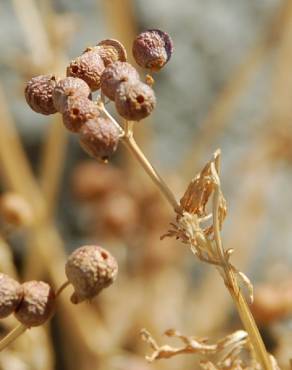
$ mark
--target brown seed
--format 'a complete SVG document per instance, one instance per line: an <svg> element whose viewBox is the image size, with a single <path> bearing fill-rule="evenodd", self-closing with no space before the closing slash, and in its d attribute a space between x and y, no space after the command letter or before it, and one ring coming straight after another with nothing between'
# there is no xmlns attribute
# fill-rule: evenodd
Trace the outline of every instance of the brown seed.
<svg viewBox="0 0 292 370"><path fill-rule="evenodd" d="M57 112L53 102L52 94L57 82L56 76L52 75L39 75L41 76L34 77L29 81L27 83L25 89L25 97L28 104L34 112L40 113L46 115L52 114Z"/></svg>
<svg viewBox="0 0 292 370"><path fill-rule="evenodd" d="M119 141L119 131L117 127L108 119L100 116L94 119L88 120L82 127L80 131L80 143L84 150L90 155L95 158L103 161L107 161L109 157L113 155L113 154L117 149Z"/></svg>
<svg viewBox="0 0 292 370"><path fill-rule="evenodd" d="M71 297L72 303L76 304L88 299L94 298L100 291L113 283L117 277L118 269L117 261L115 259L107 250L95 245L88 246L83 246L74 251L68 258L65 268L66 275L69 281L74 287L75 291Z"/></svg>
<svg viewBox="0 0 292 370"><path fill-rule="evenodd" d="M138 35L134 41L132 51L137 64L144 68L156 71L160 70L169 60L173 52L173 42L168 34L160 30L152 29L153 30L148 30Z"/></svg>
<svg viewBox="0 0 292 370"><path fill-rule="evenodd" d="M156 104L156 100L154 92L152 88L146 84L140 81L134 83L128 82L122 83L119 87L116 92L115 98L115 102L116 108L119 114L124 118L128 120L134 121L138 121L150 115L154 108Z"/></svg>
<svg viewBox="0 0 292 370"><path fill-rule="evenodd" d="M0 272L0 319L4 318L12 314L19 304L23 296L23 291L22 287L18 282L7 275Z"/></svg>
<svg viewBox="0 0 292 370"><path fill-rule="evenodd" d="M85 81L89 86L92 91L97 91L100 87L100 77L105 67L104 63L102 59L98 53L93 50L91 50L78 57L70 62L69 66L67 68L67 76L78 77Z"/></svg>
<svg viewBox="0 0 292 370"><path fill-rule="evenodd" d="M101 77L101 90L107 97L113 101L115 100L115 94L117 89L122 82L135 81L139 81L139 75L137 71L130 63L124 62L117 61L117 62L110 64L104 71Z"/></svg>
<svg viewBox="0 0 292 370"><path fill-rule="evenodd" d="M44 324L50 317L52 315L55 304L55 294L51 287L47 283L40 281L30 281L22 284L23 290L24 295L22 300L15 312L15 316L20 322L28 327L37 326Z"/></svg>
<svg viewBox="0 0 292 370"><path fill-rule="evenodd" d="M83 95L87 98L91 99L91 91L89 87L85 81L79 78L73 77L67 77L60 80L56 85L53 91L53 101L56 108L59 112L63 113L66 105L67 99L69 96L78 95Z"/></svg>
<svg viewBox="0 0 292 370"><path fill-rule="evenodd" d="M79 132L81 128L86 121L94 118L99 115L99 111L96 104L83 95L72 95L74 96L69 96L63 110L63 122L66 128L74 133Z"/></svg>
<svg viewBox="0 0 292 370"><path fill-rule="evenodd" d="M5 192L0 198L0 214L4 221L14 226L29 226L33 223L34 219L33 211L30 205L25 198L23 198L20 194L12 192Z"/></svg>
<svg viewBox="0 0 292 370"><path fill-rule="evenodd" d="M97 51L103 60L103 61L106 67L107 66L112 63L118 61L126 62L127 60L127 55L125 47L117 40L113 39L105 39L107 40L103 40L97 44L97 46L86 48L85 52L91 51L92 50Z"/></svg>

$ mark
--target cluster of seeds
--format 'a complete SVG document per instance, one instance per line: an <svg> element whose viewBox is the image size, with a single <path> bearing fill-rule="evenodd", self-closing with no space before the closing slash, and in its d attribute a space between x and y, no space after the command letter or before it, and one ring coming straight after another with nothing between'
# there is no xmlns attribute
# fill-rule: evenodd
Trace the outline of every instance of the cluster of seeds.
<svg viewBox="0 0 292 370"><path fill-rule="evenodd" d="M55 303L55 294L51 287L46 283L42 281L31 281L20 284L17 281L5 274L0 273L0 318L5 318L13 313L19 322L28 327L37 326L41 325L47 321L51 315L53 311Z"/></svg>
<svg viewBox="0 0 292 370"><path fill-rule="evenodd" d="M155 108L156 100L154 92L149 82L152 78L146 77L146 83L142 82L136 68L127 62L127 54L124 47L119 41L111 39L101 40L96 46L86 48L83 54L71 61L67 67L65 78L59 78L53 75L43 75L34 77L26 84L25 93L26 101L34 111L47 115L58 112L62 114L64 125L69 131L79 134L81 145L90 155L99 160L106 161L117 149L121 133L119 128L103 111L98 103L106 97L115 103L116 110L124 119L132 121L139 121L150 115ZM159 30L148 30L137 36L133 43L133 55L138 65L151 71L158 71L168 62L173 50L172 42L168 34ZM92 93L100 89L101 93L97 102L92 101Z"/></svg>
<svg viewBox="0 0 292 370"><path fill-rule="evenodd" d="M13 313L19 322L29 328L43 324L52 316L54 309L57 295L51 287L46 283L42 281L29 281L21 284L6 274L0 272L0 319L6 318ZM69 256L66 264L65 271L69 283L73 285L74 292L71 298L72 303L76 304L86 300L90 300L100 293L102 289L106 288L115 281L118 271L118 265L114 257L106 250L98 246L91 245L89 246L83 246L77 249Z"/></svg>

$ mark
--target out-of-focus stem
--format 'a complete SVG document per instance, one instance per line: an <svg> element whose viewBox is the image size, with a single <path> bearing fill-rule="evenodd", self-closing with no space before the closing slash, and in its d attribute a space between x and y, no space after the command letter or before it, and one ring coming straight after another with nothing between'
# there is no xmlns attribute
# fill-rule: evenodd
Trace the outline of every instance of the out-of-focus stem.
<svg viewBox="0 0 292 370"><path fill-rule="evenodd" d="M20 324L16 327L5 336L0 342L0 352L3 350L10 344L14 341L22 334L27 330L27 326L23 325L24 324Z"/></svg>

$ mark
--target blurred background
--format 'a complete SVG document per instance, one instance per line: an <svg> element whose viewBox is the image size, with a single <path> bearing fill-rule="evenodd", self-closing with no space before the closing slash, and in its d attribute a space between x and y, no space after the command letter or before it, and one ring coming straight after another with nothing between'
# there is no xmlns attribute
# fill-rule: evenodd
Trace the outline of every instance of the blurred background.
<svg viewBox="0 0 292 370"><path fill-rule="evenodd" d="M176 328L186 335L205 336L215 339L241 327L230 298L216 270L197 261L188 248L172 239L159 240L173 220L172 210L139 166L121 146L109 165L101 165L90 159L81 149L77 138L64 130L60 115L43 116L31 111L24 100L24 83L34 75L53 72L64 77L66 65L86 48L105 38L118 38L126 47L131 61L131 45L136 34L148 28L159 28L169 33L174 41L175 51L169 63L155 78L155 88L158 104L153 116L137 125L135 133L139 144L180 199L190 181L219 146L222 150L222 185L228 204L228 216L224 226L223 239L226 247L235 249L232 263L251 278L255 286L256 301L252 309L268 348L277 358L282 369L286 369L291 358L292 266L291 242L292 238L292 167L292 2L288 0L182 0L175 2L162 0L0 0L0 168L2 197L9 191L19 195L29 204L34 221L32 225L17 227L8 224L5 215L1 214L0 270L21 280L44 279L57 288L65 281L64 266L66 254L83 244L99 244L110 250L118 259L120 273L116 283L90 303L73 306L69 299L71 289L61 295L54 319L46 326L30 330L0 355L0 368L4 370L78 370L104 370L195 369L197 362L195 355L184 356L148 365L143 356L149 349L139 338L140 328L147 327L162 344L167 341L161 336L167 328ZM13 317L0 322L2 336L17 324Z"/></svg>

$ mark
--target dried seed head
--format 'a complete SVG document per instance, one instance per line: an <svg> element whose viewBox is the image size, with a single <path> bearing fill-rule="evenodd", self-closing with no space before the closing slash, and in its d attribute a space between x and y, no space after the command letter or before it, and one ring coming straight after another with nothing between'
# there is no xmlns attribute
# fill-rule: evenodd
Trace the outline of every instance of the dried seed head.
<svg viewBox="0 0 292 370"><path fill-rule="evenodd" d="M69 96L63 110L63 122L67 129L73 132L79 132L83 124L88 120L95 118L99 115L99 111L96 104L83 95L72 95L74 96Z"/></svg>
<svg viewBox="0 0 292 370"><path fill-rule="evenodd" d="M98 246L91 245L81 247L74 251L68 258L65 269L68 280L74 287L75 291L71 297L72 303L76 304L88 299L92 299L103 289L112 284L115 280L117 275L118 269L117 261L115 259L108 251Z"/></svg>
<svg viewBox="0 0 292 370"><path fill-rule="evenodd" d="M55 294L51 287L47 283L40 281L30 281L22 284L23 290L23 299L18 307L15 312L15 316L20 322L28 327L37 326L44 324L50 317L53 311L55 304Z"/></svg>
<svg viewBox="0 0 292 370"><path fill-rule="evenodd" d="M173 42L168 34L160 30L156 29L151 29L153 30L148 30L138 35L134 41L132 51L137 64L144 68L156 71L160 70L169 60L173 52Z"/></svg>
<svg viewBox="0 0 292 370"><path fill-rule="evenodd" d="M16 193L10 192L5 192L0 198L0 214L3 219L8 223L14 226L28 226L33 223L34 219L33 211L29 203L20 195Z"/></svg>
<svg viewBox="0 0 292 370"><path fill-rule="evenodd" d="M79 78L71 77L67 77L60 80L56 85L53 91L53 100L55 107L60 113L64 113L65 105L66 107L67 97L75 95L82 95L87 98L91 99L91 91L89 87L85 81Z"/></svg>
<svg viewBox="0 0 292 370"><path fill-rule="evenodd" d="M124 62L116 61L118 62L113 63L106 68L103 73L101 77L101 91L110 99L114 101L115 99L115 94L117 89L122 82L127 82L129 81L134 82L139 80L139 75L137 71L130 63Z"/></svg>
<svg viewBox="0 0 292 370"><path fill-rule="evenodd" d="M16 281L7 275L0 272L0 319L4 318L12 314L19 304L23 296L23 290L21 285Z"/></svg>
<svg viewBox="0 0 292 370"><path fill-rule="evenodd" d="M117 40L113 39L105 39L107 40L103 40L96 45L98 46L86 48L85 52L87 52L93 50L97 52L101 57L105 65L106 66L107 66L112 63L118 61L126 62L127 60L127 55L125 47Z"/></svg>
<svg viewBox="0 0 292 370"><path fill-rule="evenodd" d="M127 82L120 84L120 85L116 92L115 98L115 102L116 108L119 114L124 118L128 120L134 121L138 121L150 115L154 108L156 104L156 100L154 92L152 88L142 82L138 81L134 83Z"/></svg>
<svg viewBox="0 0 292 370"><path fill-rule="evenodd" d="M91 50L78 57L74 60L72 60L67 68L67 76L78 77L85 81L89 86L92 91L97 91L100 87L100 77L105 67L104 63L102 59L98 53L93 50Z"/></svg>
<svg viewBox="0 0 292 370"><path fill-rule="evenodd" d="M109 157L113 155L113 154L117 149L119 141L119 131L117 127L108 119L100 116L94 119L88 120L82 127L80 131L80 143L84 150L90 155L95 158L103 161L107 161Z"/></svg>
<svg viewBox="0 0 292 370"><path fill-rule="evenodd" d="M34 77L29 81L27 83L25 89L25 97L28 104L34 112L40 113L46 115L52 114L57 112L52 99L52 94L57 82L55 75L39 75L41 76Z"/></svg>

